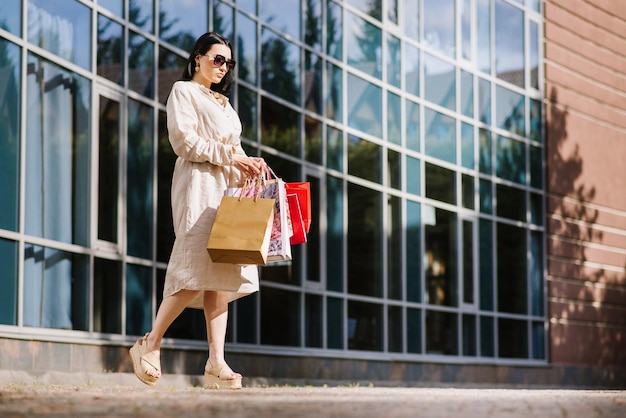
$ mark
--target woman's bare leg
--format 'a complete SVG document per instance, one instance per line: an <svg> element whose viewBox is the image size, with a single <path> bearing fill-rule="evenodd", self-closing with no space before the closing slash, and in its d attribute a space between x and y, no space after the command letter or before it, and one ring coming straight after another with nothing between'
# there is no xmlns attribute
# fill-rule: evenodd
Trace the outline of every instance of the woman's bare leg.
<svg viewBox="0 0 626 418"><path fill-rule="evenodd" d="M160 350L161 341L166 331L173 322L182 312L191 300L197 295L199 291L189 290L183 289L174 294L167 297L162 301L157 313L154 325L147 338L147 346L149 351ZM147 368L146 374L155 377L160 377L160 371L152 368Z"/></svg>
<svg viewBox="0 0 626 418"><path fill-rule="evenodd" d="M207 335L209 350L209 357L205 369L208 370L216 365L226 364L225 357L225 337L227 328L228 314L228 294L225 292L211 291L204 291L204 309L207 328ZM229 379L241 378L241 375L233 372Z"/></svg>

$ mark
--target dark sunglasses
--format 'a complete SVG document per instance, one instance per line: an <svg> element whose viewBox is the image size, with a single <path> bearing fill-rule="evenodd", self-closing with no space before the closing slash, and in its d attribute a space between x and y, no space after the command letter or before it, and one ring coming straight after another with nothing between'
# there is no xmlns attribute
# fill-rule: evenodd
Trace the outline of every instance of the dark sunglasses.
<svg viewBox="0 0 626 418"><path fill-rule="evenodd" d="M226 59L223 55L218 54L214 55L212 59L213 63L216 67L221 67L225 63L229 71L233 69L236 65L236 61L232 60L226 60ZM205 54L205 56L211 58L211 56Z"/></svg>

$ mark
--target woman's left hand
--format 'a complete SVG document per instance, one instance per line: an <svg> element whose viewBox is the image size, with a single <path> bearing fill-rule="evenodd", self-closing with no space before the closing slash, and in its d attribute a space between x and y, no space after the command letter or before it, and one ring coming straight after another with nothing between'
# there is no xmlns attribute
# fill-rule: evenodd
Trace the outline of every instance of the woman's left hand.
<svg viewBox="0 0 626 418"><path fill-rule="evenodd" d="M245 177L253 177L258 175L265 171L266 167L266 164L263 158L255 157L249 157L244 155L238 154L233 154L233 164L236 168L240 170Z"/></svg>

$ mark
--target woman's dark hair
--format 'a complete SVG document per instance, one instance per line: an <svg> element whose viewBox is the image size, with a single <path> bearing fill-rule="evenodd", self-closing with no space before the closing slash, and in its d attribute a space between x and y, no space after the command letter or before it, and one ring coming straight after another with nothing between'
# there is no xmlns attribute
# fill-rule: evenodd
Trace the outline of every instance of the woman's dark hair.
<svg viewBox="0 0 626 418"><path fill-rule="evenodd" d="M219 34L214 32L210 32L204 34L198 38L188 59L182 75L181 80L186 81L190 81L195 73L196 61L196 56L206 54L213 44L219 44L226 45L231 51L231 58L233 49L231 43L225 38ZM233 71L230 69L218 84L212 84L211 89L227 96L230 94L232 83L234 78Z"/></svg>

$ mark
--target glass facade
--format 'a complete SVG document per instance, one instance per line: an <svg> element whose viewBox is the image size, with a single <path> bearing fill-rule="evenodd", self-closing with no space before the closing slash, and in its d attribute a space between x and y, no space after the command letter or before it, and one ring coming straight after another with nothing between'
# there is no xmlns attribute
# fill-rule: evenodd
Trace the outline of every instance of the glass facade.
<svg viewBox="0 0 626 418"><path fill-rule="evenodd" d="M546 362L544 142L542 106L542 2L538 0L185 0L4 0L0 8L0 192L5 202L0 209L0 334L34 334L51 328L65 339L114 335L131 338L149 330L162 296L163 281L173 237L169 191L174 159L166 133L164 103L195 39L206 31L215 30L232 39L238 64L231 100L242 118L244 147L249 154L262 156L286 181L311 181L314 219L308 243L293 247L293 262L261 267L261 292L232 303L227 340L246 351L271 353L277 345L305 355L438 361ZM205 347L204 313L187 309L165 336Z"/></svg>

